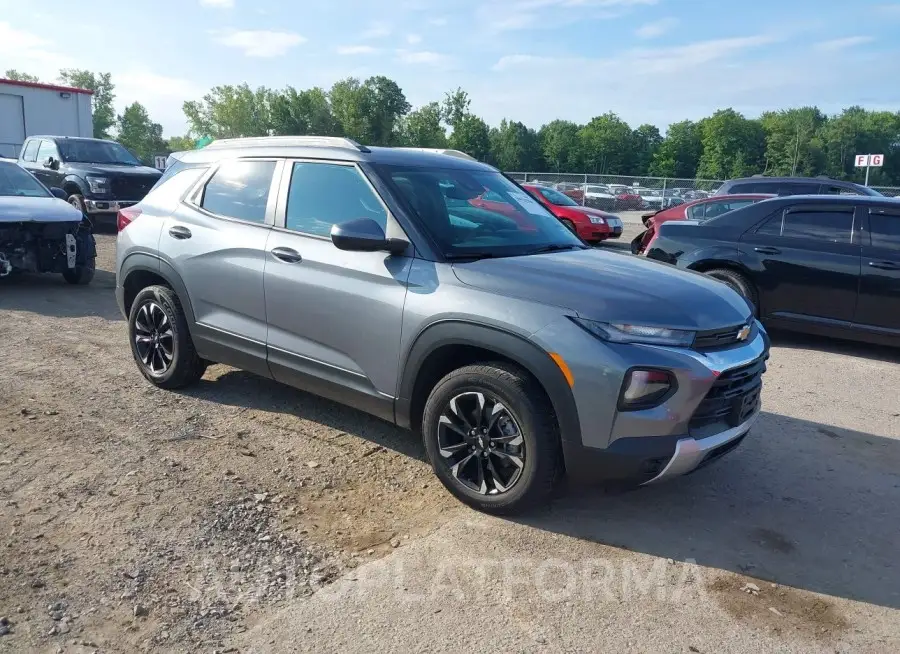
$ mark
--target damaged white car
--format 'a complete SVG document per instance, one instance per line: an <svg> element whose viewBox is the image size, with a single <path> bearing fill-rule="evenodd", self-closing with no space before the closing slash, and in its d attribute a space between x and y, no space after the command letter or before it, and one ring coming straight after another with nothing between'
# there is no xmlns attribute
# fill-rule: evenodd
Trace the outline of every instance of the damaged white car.
<svg viewBox="0 0 900 654"><path fill-rule="evenodd" d="M96 247L91 224L84 215L63 199L65 192L61 189L48 189L32 175L14 162L0 160L0 278L15 272L60 273L69 283L83 285L91 282L95 269Z"/></svg>

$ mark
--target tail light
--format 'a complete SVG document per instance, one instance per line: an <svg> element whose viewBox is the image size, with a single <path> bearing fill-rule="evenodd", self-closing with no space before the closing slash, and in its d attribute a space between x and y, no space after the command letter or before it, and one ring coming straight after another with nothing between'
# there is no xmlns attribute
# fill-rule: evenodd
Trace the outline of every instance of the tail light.
<svg viewBox="0 0 900 654"><path fill-rule="evenodd" d="M117 215L117 232L121 232L142 213L141 209L134 207L130 207L126 208L120 209Z"/></svg>

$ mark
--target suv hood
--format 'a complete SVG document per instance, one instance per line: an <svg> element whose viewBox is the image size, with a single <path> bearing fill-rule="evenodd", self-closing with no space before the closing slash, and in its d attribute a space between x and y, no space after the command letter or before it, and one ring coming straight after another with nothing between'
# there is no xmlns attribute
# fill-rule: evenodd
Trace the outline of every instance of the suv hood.
<svg viewBox="0 0 900 654"><path fill-rule="evenodd" d="M36 197L0 196L0 223L29 222L80 222L84 216L79 211L63 200L53 197Z"/></svg>
<svg viewBox="0 0 900 654"><path fill-rule="evenodd" d="M157 169L145 166L134 166L122 164L105 164L97 163L67 162L66 164L69 169L79 171L85 174L122 175L148 177L160 177L162 173Z"/></svg>
<svg viewBox="0 0 900 654"><path fill-rule="evenodd" d="M735 292L722 283L702 275L642 258L590 249L548 254L492 259L452 264L456 277L464 284L498 294L526 299L571 310L581 317L602 322L618 322L692 330L707 330L733 326L749 320L751 313L747 303Z"/></svg>

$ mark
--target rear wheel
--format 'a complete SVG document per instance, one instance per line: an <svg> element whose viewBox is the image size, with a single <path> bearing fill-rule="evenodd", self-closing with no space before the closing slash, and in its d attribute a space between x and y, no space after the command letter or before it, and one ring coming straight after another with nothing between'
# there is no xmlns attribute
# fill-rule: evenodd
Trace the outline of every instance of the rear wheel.
<svg viewBox="0 0 900 654"><path fill-rule="evenodd" d="M527 373L516 367L500 362L463 367L445 376L433 389L426 403L422 426L427 455L438 478L451 493L465 503L481 511L498 514L522 512L538 506L550 496L560 465L560 446L559 433L553 408L540 386Z"/></svg>
<svg viewBox="0 0 900 654"><path fill-rule="evenodd" d="M203 376L207 364L197 354L189 331L185 314L179 299L171 288L156 285L145 288L136 297L132 304L129 316L129 336L134 359L143 376L156 386L167 389L178 389L194 384Z"/></svg>
<svg viewBox="0 0 900 654"><path fill-rule="evenodd" d="M728 269L713 269L706 271L707 275L720 281L726 284L743 297L750 305L754 316L758 316L758 294L754 285L748 278L739 272Z"/></svg>

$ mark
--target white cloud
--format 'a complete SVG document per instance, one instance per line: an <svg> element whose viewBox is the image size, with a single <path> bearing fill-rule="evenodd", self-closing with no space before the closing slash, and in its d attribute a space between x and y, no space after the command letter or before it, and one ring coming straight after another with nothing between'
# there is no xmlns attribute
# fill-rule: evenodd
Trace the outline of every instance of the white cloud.
<svg viewBox="0 0 900 654"><path fill-rule="evenodd" d="M367 39L373 39L384 38L391 35L392 31L391 26L384 22L375 22L366 30L362 34L362 38Z"/></svg>
<svg viewBox="0 0 900 654"><path fill-rule="evenodd" d="M815 48L820 51L838 51L843 50L857 46L867 44L875 41L875 38L871 36L861 36L853 36L835 39L822 42L816 44Z"/></svg>
<svg viewBox="0 0 900 654"><path fill-rule="evenodd" d="M205 7L218 8L230 8L234 7L234 0L200 0L200 5Z"/></svg>
<svg viewBox="0 0 900 654"><path fill-rule="evenodd" d="M427 21L429 25L436 26L440 27L448 24L448 19L445 17L436 17L430 19Z"/></svg>
<svg viewBox="0 0 900 654"><path fill-rule="evenodd" d="M55 50L56 42L34 33L15 28L7 22L0 22L0 58L3 62L3 69L12 68L36 75L45 81L54 81L60 68L75 67L75 60L71 57Z"/></svg>
<svg viewBox="0 0 900 654"><path fill-rule="evenodd" d="M492 33L536 29L553 29L569 24L586 20L598 20L619 18L637 6L656 5L660 0L492 0L481 5L476 12L476 22L484 27L485 31Z"/></svg>
<svg viewBox="0 0 900 654"><path fill-rule="evenodd" d="M650 39L659 37L668 32L678 25L678 20L670 17L644 24L635 31L635 35L644 39Z"/></svg>
<svg viewBox="0 0 900 654"><path fill-rule="evenodd" d="M409 34L406 38L407 44L414 45L419 43L422 41L422 37L417 34Z"/></svg>
<svg viewBox="0 0 900 654"><path fill-rule="evenodd" d="M375 47L367 45L351 45L347 46L341 46L336 49L336 52L340 55L354 55L373 54L379 51Z"/></svg>
<svg viewBox="0 0 900 654"><path fill-rule="evenodd" d="M446 55L430 51L417 51L397 50L397 60L405 64L413 64L433 66L441 66L451 64L451 58Z"/></svg>
<svg viewBox="0 0 900 654"><path fill-rule="evenodd" d="M241 50L247 57L259 57L266 58L283 56L292 48L305 42L307 39L295 33L290 32L267 30L250 30L240 31L231 30L213 32L213 40L219 44Z"/></svg>

